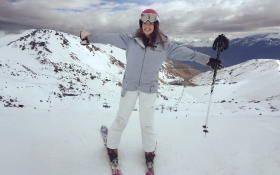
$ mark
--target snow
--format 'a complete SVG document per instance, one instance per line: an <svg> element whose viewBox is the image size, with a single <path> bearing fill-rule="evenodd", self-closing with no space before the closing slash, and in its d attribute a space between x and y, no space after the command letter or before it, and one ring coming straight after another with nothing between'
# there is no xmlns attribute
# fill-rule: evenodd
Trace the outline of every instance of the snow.
<svg viewBox="0 0 280 175"><path fill-rule="evenodd" d="M231 44L235 44L240 43L244 46L248 46L249 47L262 41L263 43L264 41L266 45L273 46L278 46L280 43L280 33L268 33L264 34L260 34L244 37L246 38L238 38L233 40Z"/></svg>
<svg viewBox="0 0 280 175"><path fill-rule="evenodd" d="M36 42L49 41L44 47L36 46L37 50L31 49L29 37L26 41L17 41L9 46L5 45L0 46L0 140L0 174L21 174L36 175L63 174L87 175L91 174L107 175L111 174L110 165L102 139L100 129L102 125L110 126L117 113L121 87L116 84L122 80L124 68L110 62L110 55L125 64L125 51L109 45L93 44L101 50L92 52L84 46L79 46L79 38L60 32L57 36L54 31L51 33L37 32L35 36ZM208 71L195 77L191 80L200 86L192 87L172 86L161 83L159 93L169 98L167 102L162 96L157 99L157 107L163 104L167 107L177 107L177 112L161 109L155 111L155 125L158 135L155 162L155 174L178 175L186 174L205 175L230 174L235 175L278 175L280 171L280 116L280 97L279 88L280 64L279 60L253 60L218 71L217 80L212 98L210 114L208 124L209 133L205 137L202 126L205 122L209 98L211 80L214 72ZM119 147L119 162L123 174L132 174L139 175L145 173L145 160L142 146L139 116L138 111L133 111ZM15 39L0 38L0 43L9 43L33 31L31 30ZM64 93L68 94L74 93L78 96L58 97ZM104 102L108 102L111 107L106 109L102 107ZM54 65L63 70L55 73ZM68 45L62 45L64 38L69 41ZM27 43L25 51L19 47ZM48 60L44 65L39 62L44 59ZM61 90L59 85L63 85L66 90ZM15 107L4 107L10 103ZM162 72L160 77L167 77ZM92 80L90 76L97 76ZM47 52L46 48L53 52ZM23 109L18 105L24 105ZM75 56L78 60L70 57Z"/></svg>
<svg viewBox="0 0 280 175"><path fill-rule="evenodd" d="M278 46L280 43L279 38L280 40L280 33L267 33L263 34L260 34L252 35L242 38L237 38L229 41L231 45L241 43L242 46L248 46L248 47L252 46L256 44L260 44L260 42L265 42L265 45L272 46ZM216 38L206 38L200 37L202 38L194 38L184 43L183 45L185 45L189 47L212 47L212 45L214 41Z"/></svg>
<svg viewBox="0 0 280 175"><path fill-rule="evenodd" d="M187 41L187 42L182 45L185 45L191 47L212 47L212 46L214 39L212 38L203 38L199 39L195 39L190 41Z"/></svg>
<svg viewBox="0 0 280 175"><path fill-rule="evenodd" d="M280 39L280 33L269 33L267 37L266 35L266 38L276 38Z"/></svg>

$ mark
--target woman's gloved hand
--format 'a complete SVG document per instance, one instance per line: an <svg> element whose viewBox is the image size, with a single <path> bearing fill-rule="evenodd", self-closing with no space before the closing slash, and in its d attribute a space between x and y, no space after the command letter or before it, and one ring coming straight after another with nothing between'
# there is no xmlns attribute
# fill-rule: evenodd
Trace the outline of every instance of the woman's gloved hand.
<svg viewBox="0 0 280 175"><path fill-rule="evenodd" d="M217 64L217 69L221 69L225 67L221 64L221 60L218 60L214 58L210 58L207 63L207 65L211 67L213 70L215 68L215 64Z"/></svg>

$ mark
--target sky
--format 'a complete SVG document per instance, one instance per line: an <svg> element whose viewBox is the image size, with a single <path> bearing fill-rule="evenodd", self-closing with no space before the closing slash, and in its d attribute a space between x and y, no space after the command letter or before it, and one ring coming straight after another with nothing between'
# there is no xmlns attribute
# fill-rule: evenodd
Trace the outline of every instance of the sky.
<svg viewBox="0 0 280 175"><path fill-rule="evenodd" d="M213 40L220 34L225 34L229 39L240 38L255 34L276 32L280 32L280 5L279 0L183 0L134 0L130 1L118 0L38 0L0 0L0 37L10 34L21 33L26 30L31 29L50 29L57 30L78 36L82 30L92 33L133 33L139 26L138 21L142 11L149 8L156 10L160 17L160 26L162 31L172 40L180 42L192 41L199 39L208 39Z"/></svg>

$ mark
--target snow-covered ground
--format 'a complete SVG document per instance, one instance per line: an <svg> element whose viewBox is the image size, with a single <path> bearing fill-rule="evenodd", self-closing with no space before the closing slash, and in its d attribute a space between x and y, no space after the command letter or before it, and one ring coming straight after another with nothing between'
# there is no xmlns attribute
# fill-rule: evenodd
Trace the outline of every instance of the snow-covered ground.
<svg viewBox="0 0 280 175"><path fill-rule="evenodd" d="M43 32L34 34L37 43L33 50L31 41L24 42L24 38L7 46L14 39L5 41L0 39L0 43L7 43L0 45L0 174L15 175L48 175L52 174L63 175L110 175L111 171L109 162L101 136L100 129L101 125L110 126L116 116L121 87L116 84L121 81L124 69L120 64L125 62L123 50L107 45L94 44L101 50L92 50L78 44L79 39L61 32L56 36L54 31L49 35ZM209 98L211 80L213 75L211 71L195 76L192 81L201 86L193 87L188 87L165 85L161 83L159 91L161 95L156 103L159 108L155 114L155 124L158 135L155 162L155 172L159 175L182 175L186 174L197 175L278 175L280 171L280 77L280 62L276 60L253 60L218 71L217 80L212 99L208 127L209 132L205 137L202 126L205 122ZM121 169L124 175L140 175L145 173L145 161L142 145L138 111L134 111L123 135L119 150L119 161ZM110 108L102 107L105 102L110 104ZM73 94L77 96L63 96L63 94ZM162 104L166 105L162 112L161 108ZM174 107L171 111L166 108ZM27 32L19 37L26 36ZM39 43L47 41L44 45ZM169 99L164 101L164 96Z"/></svg>

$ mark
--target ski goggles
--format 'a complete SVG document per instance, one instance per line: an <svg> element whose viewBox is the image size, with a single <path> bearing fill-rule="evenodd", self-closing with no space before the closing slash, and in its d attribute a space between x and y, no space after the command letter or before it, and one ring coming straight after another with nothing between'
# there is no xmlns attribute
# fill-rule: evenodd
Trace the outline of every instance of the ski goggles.
<svg viewBox="0 0 280 175"><path fill-rule="evenodd" d="M154 22L158 20L159 22L158 16L156 14L148 13L143 13L145 14L141 14L141 21L145 22L149 20L150 22Z"/></svg>

